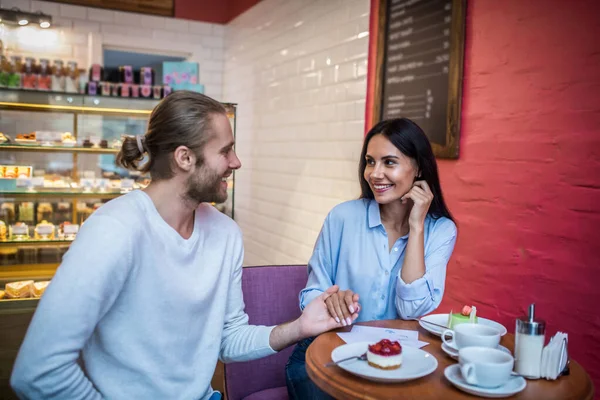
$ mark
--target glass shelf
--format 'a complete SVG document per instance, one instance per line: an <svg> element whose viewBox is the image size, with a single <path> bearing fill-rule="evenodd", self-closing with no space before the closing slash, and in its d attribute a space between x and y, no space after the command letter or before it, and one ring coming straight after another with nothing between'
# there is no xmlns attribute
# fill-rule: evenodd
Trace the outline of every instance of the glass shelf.
<svg viewBox="0 0 600 400"><path fill-rule="evenodd" d="M117 154L120 149L106 148L80 147L62 146L58 145L48 146L44 146L37 144L9 144L5 143L0 145L0 150L22 151L47 153L48 152L82 153L97 154Z"/></svg>
<svg viewBox="0 0 600 400"><path fill-rule="evenodd" d="M79 190L60 189L50 190L40 190L32 191L25 189L23 190L0 191L0 196L10 198L37 197L64 197L85 198L104 199L115 198L128 192L116 191L94 192L83 192Z"/></svg>
<svg viewBox="0 0 600 400"><path fill-rule="evenodd" d="M68 246L74 241L70 240L47 240L31 239L26 240L8 240L0 241L0 247L17 247L22 248L39 247L43 245L63 245Z"/></svg>

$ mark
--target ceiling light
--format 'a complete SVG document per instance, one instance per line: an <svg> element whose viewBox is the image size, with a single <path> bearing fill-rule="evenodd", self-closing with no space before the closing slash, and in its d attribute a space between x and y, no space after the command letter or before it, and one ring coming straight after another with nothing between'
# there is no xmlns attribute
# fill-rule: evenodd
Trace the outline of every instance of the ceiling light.
<svg viewBox="0 0 600 400"><path fill-rule="evenodd" d="M9 9L1 8L0 6L0 21L5 24L9 24L23 26L29 25L30 23L37 24L43 29L49 28L52 24L52 17L39 11L34 13L20 10L19 8L15 7Z"/></svg>

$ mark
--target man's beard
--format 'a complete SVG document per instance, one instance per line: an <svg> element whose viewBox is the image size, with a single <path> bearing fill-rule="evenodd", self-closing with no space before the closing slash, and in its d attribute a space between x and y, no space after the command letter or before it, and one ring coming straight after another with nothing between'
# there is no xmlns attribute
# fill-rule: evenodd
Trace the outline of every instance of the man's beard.
<svg viewBox="0 0 600 400"><path fill-rule="evenodd" d="M228 196L226 191L221 190L221 185L223 176L210 169L205 166L202 166L199 174L190 176L187 180L187 185L185 196L189 199L198 203L207 202L221 203L225 202Z"/></svg>

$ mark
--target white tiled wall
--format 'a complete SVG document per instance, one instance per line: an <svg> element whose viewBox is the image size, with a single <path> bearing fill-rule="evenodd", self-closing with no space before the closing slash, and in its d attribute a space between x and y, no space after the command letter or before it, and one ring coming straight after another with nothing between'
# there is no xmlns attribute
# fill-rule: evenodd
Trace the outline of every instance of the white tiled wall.
<svg viewBox="0 0 600 400"><path fill-rule="evenodd" d="M225 49L224 98L238 103L237 151L243 166L237 173L235 192L235 216L244 234L247 265L299 263L307 263L325 215L335 204L358 197L357 169L364 128L368 42L369 0L264 0L226 26Z"/></svg>
<svg viewBox="0 0 600 400"><path fill-rule="evenodd" d="M145 51L187 57L189 61L198 62L200 67L200 83L205 84L205 94L225 102L222 94L224 46L224 28L220 25L193 21L84 7L34 0L0 0L0 6L7 8L17 7L26 11L40 11L52 15L55 28L46 30L30 27L6 27L0 30L0 36L9 52L38 58L61 59L65 61L77 61L78 65L88 69L90 63L102 63L102 49L106 47L115 48L126 51Z"/></svg>

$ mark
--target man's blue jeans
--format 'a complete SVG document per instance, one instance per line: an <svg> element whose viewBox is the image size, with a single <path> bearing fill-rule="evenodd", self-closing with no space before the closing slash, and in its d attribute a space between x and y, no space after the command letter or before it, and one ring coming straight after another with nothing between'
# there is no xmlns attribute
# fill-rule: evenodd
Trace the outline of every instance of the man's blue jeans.
<svg viewBox="0 0 600 400"><path fill-rule="evenodd" d="M306 371L305 358L305 354L307 349L315 338L309 338L301 341L296 345L293 352L286 365L286 383L290 400L332 400L332 397L317 387L310 379Z"/></svg>

